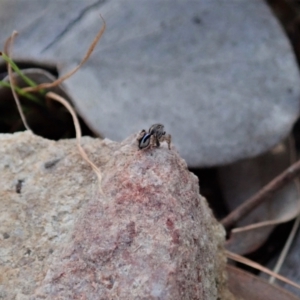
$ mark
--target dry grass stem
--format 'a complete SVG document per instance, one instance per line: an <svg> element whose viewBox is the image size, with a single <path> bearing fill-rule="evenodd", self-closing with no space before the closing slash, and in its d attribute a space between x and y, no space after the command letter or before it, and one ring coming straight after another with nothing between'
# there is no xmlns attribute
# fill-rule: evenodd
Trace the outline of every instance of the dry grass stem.
<svg viewBox="0 0 300 300"><path fill-rule="evenodd" d="M25 128L27 129L25 130L31 131L31 130L28 124L25 116L22 110L22 109L19 98L14 88L15 84L13 76L12 68L10 64L8 63L7 62L7 67L9 78L12 94L17 106L18 111L20 115ZM6 55L11 58L12 56L12 50L14 39L18 33L15 31L13 31L12 35L7 39L5 45L4 50Z"/></svg>
<svg viewBox="0 0 300 300"><path fill-rule="evenodd" d="M67 100L53 92L48 92L45 96L53 100L60 102L70 113L72 117L75 128L77 144L77 147L82 158L90 165L97 176L99 184L99 192L104 195L101 184L102 182L102 175L100 170L88 157L81 145L81 130L79 122L76 114L73 108ZM88 60L91 54L99 41L105 30L106 26L105 20L101 17L104 23L101 29L95 37L86 54L79 65L74 69L62 77L55 81L51 83L46 83L33 87L27 87L22 89L23 92L29 92L38 91L45 88L50 88L58 85L71 76ZM13 95L17 105L19 113L22 119L24 125L26 129L31 131L28 125L24 114L23 113L18 96L13 88L11 88ZM11 51L14 39L18 32L14 31L5 44L5 52L7 57L11 58ZM7 66L10 82L11 87L15 87L13 76L11 64L7 63Z"/></svg>
<svg viewBox="0 0 300 300"><path fill-rule="evenodd" d="M253 268L272 276L279 280L299 289L300 289L300 285L299 285L296 283L283 276L279 275L257 263L250 260L244 257L229 251L226 251L226 256L231 259L237 262L242 263Z"/></svg>
<svg viewBox="0 0 300 300"><path fill-rule="evenodd" d="M263 202L273 196L276 192L282 188L288 183L297 177L300 173L300 160L299 160L276 177L259 191L254 195L248 199L229 214L221 221L222 225L227 229L231 227L242 218Z"/></svg>
<svg viewBox="0 0 300 300"><path fill-rule="evenodd" d="M278 274L290 249L292 243L298 230L300 223L300 216L299 214L293 225L293 227L283 248L281 252L277 262L273 270L274 273ZM297 159L296 148L294 139L290 134L289 139L289 144L291 165L297 161ZM296 185L298 197L299 201L300 201L300 184L298 176L294 181L295 185ZM275 277L271 276L269 280L270 284L275 282ZM299 203L300 206L300 202Z"/></svg>
<svg viewBox="0 0 300 300"><path fill-rule="evenodd" d="M26 87L21 90L28 92L32 92L47 88L51 88L57 86L77 72L81 67L89 58L96 46L103 34L106 28L106 24L105 21L101 15L100 16L103 22L103 25L91 44L87 52L82 60L79 65L69 72L56 80L54 82L48 83L43 83L35 87Z"/></svg>
<svg viewBox="0 0 300 300"><path fill-rule="evenodd" d="M76 114L75 111L68 101L62 97L52 92L47 92L46 97L59 102L69 111L72 117L74 126L75 128L77 144L77 147L82 158L90 165L97 176L99 183L99 190L102 195L104 195L101 184L102 182L102 175L100 170L88 157L81 145L81 130L79 122Z"/></svg>

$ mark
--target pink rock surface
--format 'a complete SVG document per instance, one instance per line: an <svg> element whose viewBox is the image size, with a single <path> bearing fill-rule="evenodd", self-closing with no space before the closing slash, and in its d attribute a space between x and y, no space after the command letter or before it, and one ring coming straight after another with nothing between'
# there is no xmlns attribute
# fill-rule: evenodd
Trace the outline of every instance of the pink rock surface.
<svg viewBox="0 0 300 300"><path fill-rule="evenodd" d="M36 189L36 200L56 203L55 211L59 211L64 205L63 201L55 202L55 197L61 197L61 190L75 190L73 197L78 209L69 215L68 219L57 223L52 229L58 236L66 225L69 230L55 243L50 240L43 246L54 249L40 264L38 270L36 260L29 262L27 277L34 276L39 279L34 283L24 276L15 275L10 284L19 285L19 297L26 299L190 299L231 299L226 284L225 265L226 261L223 251L224 231L214 218L204 198L200 196L197 178L188 171L186 164L179 156L175 149L168 150L164 143L160 148L144 151L138 151L135 135L120 143L116 143L106 140L102 141L85 138L82 143L92 159L100 166L103 173L102 185L105 196L97 192L97 184L90 169L84 164L78 167L79 156L74 149L74 141L48 141L24 132L23 134L2 136L1 144L5 143L5 139L10 140L11 156L21 149L16 146L19 142L26 148L29 142L34 149L29 157L35 157L36 161L42 161L46 153L55 149L63 158L46 178L41 178L35 185L41 185L41 180L47 182L50 189L43 187L43 200ZM49 224L44 224L44 228L35 239L47 235L46 228ZM17 266L8 261L5 267L11 270ZM31 206L33 215L38 213L38 208ZM35 240L30 235L28 240L23 240L28 244ZM43 212L44 223L47 222L47 212ZM32 224L32 220L26 219L27 227ZM14 294L6 288L7 297ZM32 251L36 252L35 245L31 244ZM23 161L24 169L29 164ZM77 177L77 184L74 188L74 181ZM0 274L4 270L1 263ZM55 181L55 190L51 181ZM58 178L64 174L66 178ZM28 193L24 190L23 197ZM44 197L48 192L50 197ZM4 287L8 282L2 282ZM37 174L42 170L36 169ZM31 228L34 236L35 229ZM7 172L11 173L11 166ZM8 253L11 247L7 246ZM12 261L15 255L11 254Z"/></svg>

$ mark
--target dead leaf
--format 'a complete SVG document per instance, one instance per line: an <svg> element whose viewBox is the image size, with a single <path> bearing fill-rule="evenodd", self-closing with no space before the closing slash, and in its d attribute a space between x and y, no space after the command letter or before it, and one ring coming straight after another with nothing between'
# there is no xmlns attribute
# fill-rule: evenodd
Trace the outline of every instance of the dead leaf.
<svg viewBox="0 0 300 300"><path fill-rule="evenodd" d="M300 205L296 188L295 183L291 182L280 190L271 198L266 200L237 223L237 227L232 230L229 240L226 243L226 248L234 253L243 254L249 253L260 247L266 240L276 225L290 220L296 217L300 211ZM220 180L225 198L231 211L257 192L274 178L290 166L289 146L286 142L277 146L271 151L258 157L240 162L220 169Z"/></svg>
<svg viewBox="0 0 300 300"><path fill-rule="evenodd" d="M230 291L239 299L248 300L299 300L299 298L283 289L275 285L271 285L266 281L258 277L253 275L233 266L229 265L227 266L228 278L228 282Z"/></svg>

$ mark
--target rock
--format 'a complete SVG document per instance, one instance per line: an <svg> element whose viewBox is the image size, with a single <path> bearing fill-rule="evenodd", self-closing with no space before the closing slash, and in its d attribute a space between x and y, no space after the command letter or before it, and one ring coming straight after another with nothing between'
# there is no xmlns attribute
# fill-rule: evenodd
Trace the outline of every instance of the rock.
<svg viewBox="0 0 300 300"><path fill-rule="evenodd" d="M78 154L74 140L51 141L26 133L0 134L0 199L0 261L1 280L0 295L5 299L173 299L233 299L227 289L225 269L226 259L223 251L224 231L214 218L204 198L200 196L197 178L187 170L187 165L178 155L173 146L170 151L164 143L160 148L144 151L138 151L135 135L120 143L107 140L102 141L86 137L82 143L90 158L100 167L103 174L102 186L105 196L98 193L98 183L91 169Z"/></svg>
<svg viewBox="0 0 300 300"><path fill-rule="evenodd" d="M296 61L286 36L265 2L259 0L245 1L163 1L142 2L137 0L125 1L90 1L68 0L62 5L52 2L41 5L40 1L32 1L29 9L22 1L2 0L0 6L0 21L6 26L1 30L0 41L4 41L13 29L23 29L15 47L16 57L29 57L42 60L48 59L57 62L61 73L71 69L83 56L89 44L101 26L100 12L107 22L107 29L97 49L85 67L66 83L81 115L94 130L111 139L119 141L134 132L158 122L165 123L167 131L176 136L174 142L190 167L211 166L228 163L265 152L284 138L290 130L299 113L299 74Z"/></svg>

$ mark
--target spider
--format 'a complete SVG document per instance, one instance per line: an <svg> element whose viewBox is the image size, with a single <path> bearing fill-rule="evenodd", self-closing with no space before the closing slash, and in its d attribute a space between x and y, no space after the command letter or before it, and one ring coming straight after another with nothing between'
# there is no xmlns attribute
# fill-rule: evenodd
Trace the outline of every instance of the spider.
<svg viewBox="0 0 300 300"><path fill-rule="evenodd" d="M146 130L142 130L138 136L137 141L138 139L138 143L139 149L146 149L154 147L154 146L159 147L161 142L166 141L168 145L169 150L170 149L171 139L171 135L166 133L164 130L164 125L160 124L153 124L149 129L147 133Z"/></svg>

